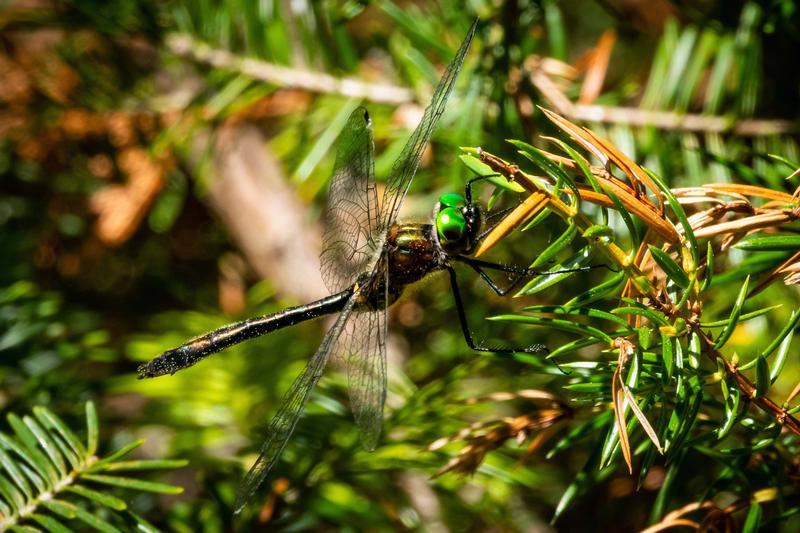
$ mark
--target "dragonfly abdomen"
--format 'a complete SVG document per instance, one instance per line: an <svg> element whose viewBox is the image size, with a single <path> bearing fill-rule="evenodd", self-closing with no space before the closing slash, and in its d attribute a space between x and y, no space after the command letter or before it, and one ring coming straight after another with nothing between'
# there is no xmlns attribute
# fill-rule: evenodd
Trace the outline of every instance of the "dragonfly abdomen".
<svg viewBox="0 0 800 533"><path fill-rule="evenodd" d="M139 379L171 374L193 365L208 356L240 342L311 319L341 310L353 293L352 287L341 292L308 304L288 308L273 314L251 318L219 328L199 337L195 338L176 348L169 350L138 368Z"/></svg>

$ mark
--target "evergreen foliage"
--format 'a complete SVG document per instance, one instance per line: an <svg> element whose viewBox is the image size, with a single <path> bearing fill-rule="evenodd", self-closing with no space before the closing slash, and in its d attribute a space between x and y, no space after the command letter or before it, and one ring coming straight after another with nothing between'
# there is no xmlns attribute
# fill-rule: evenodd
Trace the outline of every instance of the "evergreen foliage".
<svg viewBox="0 0 800 533"><path fill-rule="evenodd" d="M620 10L615 2L537 0L405 2L387 0L334 2L151 0L96 2L7 2L0 18L0 403L10 421L0 443L0 521L21 531L150 527L185 532L259 529L450 530L526 530L551 522L557 530L606 529L797 529L797 361L792 357L797 326L797 196L800 27L796 3L791 0L688 3L653 1L643 10ZM550 357L476 355L464 346L445 279L429 279L391 308L390 379L384 435L375 453L362 450L349 410L345 377L327 372L258 502L237 519L231 515L237 483L255 458L265 424L320 339L325 324L309 322L227 350L182 373L145 382L134 379L136 365L192 337L241 317L272 312L301 302L301 289L320 280L286 283L247 246L291 231L291 242L318 238L313 222L323 212L336 141L352 108L367 105L375 127L377 180L384 180L453 51L476 16L482 21L455 91L404 206L412 219L423 219L439 194L462 191L468 176L497 173L479 193L488 210L513 209L485 246L490 258L546 271L592 266L578 273L536 276L519 287L515 298L495 298L476 276L462 284L469 318L480 338L515 345L546 344ZM259 213L260 201L225 203L214 186L242 169L255 168L248 185L295 207L292 225L279 213ZM179 480L187 492L165 499L174 486L130 477L120 469L175 468L186 459L192 472ZM246 240L229 216L253 208L259 239ZM121 452L97 455L98 421L90 399L102 406L103 441ZM88 440L80 440L74 430L87 404ZM245 145L255 149L232 166L230 153ZM120 459L145 437L139 460ZM276 253L272 267L292 274Z"/></svg>
<svg viewBox="0 0 800 533"><path fill-rule="evenodd" d="M182 460L121 460L142 444L141 440L135 441L104 457L97 457L99 430L97 413L93 403L86 402L86 439L85 443L58 417L45 407L34 407L33 416L20 417L12 413L8 414L7 419L13 433L0 432L0 530L27 532L41 531L62 532L72 531L70 526L82 529L87 526L98 531L109 532L135 529L154 533L158 529L130 508L126 501L108 492L111 486L135 491L165 494L180 494L182 489L174 485L128 477L127 472L136 472L183 467L187 463Z"/></svg>

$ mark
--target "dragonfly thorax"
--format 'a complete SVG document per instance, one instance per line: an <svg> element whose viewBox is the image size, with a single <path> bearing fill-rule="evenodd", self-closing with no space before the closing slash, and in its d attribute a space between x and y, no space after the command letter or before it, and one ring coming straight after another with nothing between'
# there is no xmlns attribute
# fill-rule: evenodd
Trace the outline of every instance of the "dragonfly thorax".
<svg viewBox="0 0 800 533"><path fill-rule="evenodd" d="M391 227L387 236L387 254L389 282L390 286L404 286L420 280L429 273L443 267L445 257L434 235L435 231L433 226L429 224L407 223L398 223Z"/></svg>
<svg viewBox="0 0 800 533"><path fill-rule="evenodd" d="M365 272L358 277L356 284L358 292L358 308L371 310L382 309L394 303L401 295L406 285L417 282L430 273L444 267L446 255L436 240L434 227L429 224L405 223L396 223L391 226L387 233L383 254L373 272Z"/></svg>

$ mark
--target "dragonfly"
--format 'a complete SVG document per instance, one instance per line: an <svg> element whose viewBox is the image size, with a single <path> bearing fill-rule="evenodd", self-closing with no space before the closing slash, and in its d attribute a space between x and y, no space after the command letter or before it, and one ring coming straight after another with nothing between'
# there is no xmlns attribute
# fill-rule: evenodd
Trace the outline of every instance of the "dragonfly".
<svg viewBox="0 0 800 533"><path fill-rule="evenodd" d="M422 153L442 115L476 31L476 19L444 73L421 120L391 170L380 200L374 174L373 139L370 116L362 106L351 114L340 136L329 192L326 224L320 261L323 280L331 295L314 302L227 325L191 340L138 367L139 379L172 374L232 345L292 325L329 314L339 313L313 356L291 386L268 427L260 455L243 480L238 491L234 512L239 513L275 466L330 358L342 364L346 374L350 403L364 448L374 450L380 437L387 387L386 366L387 308L399 298L405 287L439 270L448 272L463 336L472 350L501 353L547 353L545 346L538 344L522 348L491 347L475 341L468 325L453 263L462 262L474 269L496 294L503 296L524 277L539 273L516 266L491 263L470 256L486 232L481 208L472 198L472 186L478 181L497 175L478 176L468 181L463 195L454 193L442 195L434 208L433 223L397 223L398 212L420 163ZM502 271L513 281L502 289L486 271Z"/></svg>

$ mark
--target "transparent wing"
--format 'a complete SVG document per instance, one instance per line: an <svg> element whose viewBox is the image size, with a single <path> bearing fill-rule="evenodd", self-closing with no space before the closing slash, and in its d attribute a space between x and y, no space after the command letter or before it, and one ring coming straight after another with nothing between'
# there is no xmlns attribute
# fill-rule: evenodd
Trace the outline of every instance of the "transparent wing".
<svg viewBox="0 0 800 533"><path fill-rule="evenodd" d="M342 335L358 296L352 296L345 305L333 326L329 329L315 355L311 358L303 372L294 382L284 398L278 411L268 426L266 439L262 446L261 454L244 478L238 490L235 508L235 513L239 513L267 476L283 450L294 429L299 418L304 410L311 392L321 377L326 366L331 351L341 342L349 343Z"/></svg>
<svg viewBox="0 0 800 533"><path fill-rule="evenodd" d="M374 252L375 244L373 240L377 231L379 219L378 202L374 178L373 139L370 118L365 108L359 106L350 116L339 139L336 160L330 185L325 232L323 238L323 250L320 257L322 278L327 288L334 294L352 285L359 274L363 272Z"/></svg>
<svg viewBox="0 0 800 533"><path fill-rule="evenodd" d="M454 85L475 32L478 20L472 24L468 33L435 90L431 101L424 113L422 120L407 142L400 156L393 166L383 194L381 209L381 219L382 227L388 228L395 220L401 204L417 170L422 153L445 109L446 103Z"/></svg>
<svg viewBox="0 0 800 533"><path fill-rule="evenodd" d="M368 450L375 450L382 430L383 411L387 388L386 367L386 354L387 316L385 308L375 310L354 312L345 326L345 330L333 351L335 360L345 367L348 380L348 390L352 409L356 423L359 428L363 446ZM388 285L384 280L381 289L386 299Z"/></svg>

